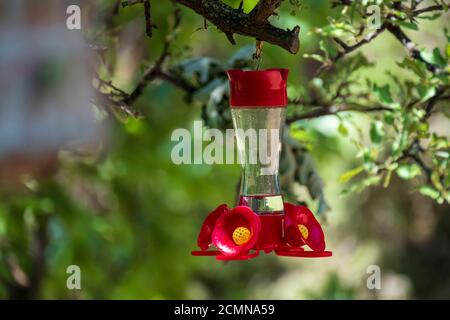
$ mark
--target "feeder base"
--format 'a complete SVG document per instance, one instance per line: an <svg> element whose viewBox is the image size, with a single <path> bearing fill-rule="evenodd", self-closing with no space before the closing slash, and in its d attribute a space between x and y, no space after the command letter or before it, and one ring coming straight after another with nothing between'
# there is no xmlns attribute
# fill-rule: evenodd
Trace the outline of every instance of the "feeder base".
<svg viewBox="0 0 450 320"><path fill-rule="evenodd" d="M292 257L315 258L324 257L328 257L332 256L332 251L320 251L322 252L314 251L306 251L302 248L280 247L273 250L277 256ZM260 250L255 250L247 255L229 256L223 255L220 251L216 250L195 250L190 253L194 256L214 256L217 260L224 261L228 261L249 260L259 256ZM271 251L265 253L267 254L271 252Z"/></svg>
<svg viewBox="0 0 450 320"><path fill-rule="evenodd" d="M324 257L328 257L332 256L332 252L330 251L305 251L304 249L300 248L281 247L276 249L275 250L276 255L280 256L293 257L315 258Z"/></svg>
<svg viewBox="0 0 450 320"><path fill-rule="evenodd" d="M260 252L268 254L272 252L278 256L308 258L331 257L332 251L325 251L325 242L323 232L319 223L307 207L284 203L284 214L266 214L258 215L247 206L238 206L230 210L225 204L221 205L209 214L202 226L197 243L202 250L191 251L193 256L213 256L218 260L249 260L258 256ZM213 246L217 249L212 250Z"/></svg>

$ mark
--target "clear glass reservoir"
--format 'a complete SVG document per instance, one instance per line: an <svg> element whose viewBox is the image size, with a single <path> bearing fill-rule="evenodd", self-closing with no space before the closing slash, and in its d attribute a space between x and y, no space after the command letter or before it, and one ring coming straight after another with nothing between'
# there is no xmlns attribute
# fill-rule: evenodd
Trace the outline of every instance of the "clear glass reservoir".
<svg viewBox="0 0 450 320"><path fill-rule="evenodd" d="M274 213L283 213L283 202L280 189L278 176L279 168L279 158L281 150L281 139L282 129L285 118L285 108L281 107L278 108L270 107L268 108L246 108L232 109L233 125L234 123L239 159L242 166L242 172L240 192L240 204L249 206L254 211L259 214Z"/></svg>
<svg viewBox="0 0 450 320"><path fill-rule="evenodd" d="M230 82L230 104L237 143L239 160L242 166L242 173L239 204L249 206L256 214L282 214L284 209L283 200L281 194L278 175L281 146L282 129L284 125L287 101L286 86L288 69L269 69L256 71L232 70L227 71Z"/></svg>

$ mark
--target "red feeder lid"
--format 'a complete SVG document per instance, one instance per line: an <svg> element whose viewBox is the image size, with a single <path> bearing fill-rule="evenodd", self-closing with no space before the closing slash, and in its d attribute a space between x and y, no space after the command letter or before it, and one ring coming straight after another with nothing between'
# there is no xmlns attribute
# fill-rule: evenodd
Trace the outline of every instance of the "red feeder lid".
<svg viewBox="0 0 450 320"><path fill-rule="evenodd" d="M269 69L265 70L256 71L228 70L227 72L230 82L230 104L231 108L270 108L285 107L288 102L286 89L287 85L288 69Z"/></svg>

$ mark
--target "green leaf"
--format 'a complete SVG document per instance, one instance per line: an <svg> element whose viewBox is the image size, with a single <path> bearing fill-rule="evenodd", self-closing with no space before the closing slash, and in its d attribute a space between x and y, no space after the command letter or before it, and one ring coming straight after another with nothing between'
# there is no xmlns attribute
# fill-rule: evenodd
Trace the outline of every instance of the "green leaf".
<svg viewBox="0 0 450 320"><path fill-rule="evenodd" d="M420 187L419 192L423 195L427 196L435 200L439 198L440 196L440 195L439 191L430 186L426 185Z"/></svg>
<svg viewBox="0 0 450 320"><path fill-rule="evenodd" d="M447 65L447 61L442 55L439 49L437 47L433 49L432 53L430 53L424 50L420 52L421 57L427 62L431 64L437 65L441 67L445 67Z"/></svg>
<svg viewBox="0 0 450 320"><path fill-rule="evenodd" d="M384 111L383 118L384 122L390 125L392 125L393 124L395 119L394 116L393 112L387 111L385 113Z"/></svg>
<svg viewBox="0 0 450 320"><path fill-rule="evenodd" d="M327 59L336 55L337 53L336 47L328 41L322 40L319 42L319 46L321 50L325 53Z"/></svg>
<svg viewBox="0 0 450 320"><path fill-rule="evenodd" d="M431 137L431 139L429 145L431 147L438 150L441 149L449 148L450 146L450 142L445 137L441 137L433 133Z"/></svg>
<svg viewBox="0 0 450 320"><path fill-rule="evenodd" d="M400 25L402 27L413 30L418 31L419 29L417 24L409 22L403 21L397 21L398 25Z"/></svg>
<svg viewBox="0 0 450 320"><path fill-rule="evenodd" d="M416 18L428 20L432 21L437 19L443 15L440 13L436 13L438 14L435 14L427 16L421 16Z"/></svg>
<svg viewBox="0 0 450 320"><path fill-rule="evenodd" d="M413 72L418 76L421 78L426 78L427 74L426 69L423 63L419 63L417 60L410 58L406 58L401 62L396 64L401 68L408 69Z"/></svg>
<svg viewBox="0 0 450 320"><path fill-rule="evenodd" d="M374 89L373 87L374 93L383 104L389 104L393 103L393 99L392 99L389 85L387 84L381 87L378 87L375 83L374 85Z"/></svg>
<svg viewBox="0 0 450 320"><path fill-rule="evenodd" d="M391 180L392 174L392 170L387 170L383 184L383 188L387 188L389 185Z"/></svg>
<svg viewBox="0 0 450 320"><path fill-rule="evenodd" d="M435 154L435 156L443 159L449 159L450 157L450 153L445 151L436 151Z"/></svg>
<svg viewBox="0 0 450 320"><path fill-rule="evenodd" d="M358 193L362 191L366 188L373 185L377 185L381 181L381 177L379 176L370 176L352 185L348 188L346 188L342 190L340 195L342 196L346 196L352 193Z"/></svg>
<svg viewBox="0 0 450 320"><path fill-rule="evenodd" d="M405 148L406 148L408 140L408 133L406 129L404 127L399 135L397 136L393 144L392 149L392 154L394 157L398 157Z"/></svg>
<svg viewBox="0 0 450 320"><path fill-rule="evenodd" d="M308 58L313 59L317 61L322 62L324 61L324 57L318 54L304 54L303 56L304 58Z"/></svg>
<svg viewBox="0 0 450 320"><path fill-rule="evenodd" d="M421 174L421 170L419 166L415 164L402 164L404 165L400 165L396 170L397 175L402 178L406 180L412 179L413 178Z"/></svg>
<svg viewBox="0 0 450 320"><path fill-rule="evenodd" d="M370 134L371 141L375 144L379 145L381 143L383 138L385 134L383 124L381 121L376 121L371 123Z"/></svg>
<svg viewBox="0 0 450 320"><path fill-rule="evenodd" d="M422 103L428 100L433 97L436 93L436 89L433 87L426 87L419 84L418 86L417 84L417 89Z"/></svg>
<svg viewBox="0 0 450 320"><path fill-rule="evenodd" d="M346 126L341 122L340 123L338 127L338 132L342 135L346 137L348 136L348 130Z"/></svg>
<svg viewBox="0 0 450 320"><path fill-rule="evenodd" d="M433 49L433 58L436 64L440 66L441 67L445 67L447 64L447 59L444 58L439 49L437 47Z"/></svg>
<svg viewBox="0 0 450 320"><path fill-rule="evenodd" d="M312 84L317 88L322 88L324 83L324 81L320 78L315 78L312 80Z"/></svg>
<svg viewBox="0 0 450 320"><path fill-rule="evenodd" d="M365 148L362 152L361 157L362 155L363 165L364 169L368 172L370 173L374 173L377 172L378 168L374 160L374 159L376 156L377 155L373 154L377 152L376 149L372 149Z"/></svg>
<svg viewBox="0 0 450 320"><path fill-rule="evenodd" d="M134 135L138 135L144 131L145 129L145 122L142 120L129 117L126 121L125 124L125 128L128 133Z"/></svg>
<svg viewBox="0 0 450 320"><path fill-rule="evenodd" d="M450 44L450 33L448 28L446 27L444 27L444 33L447 39L447 43L448 41Z"/></svg>
<svg viewBox="0 0 450 320"><path fill-rule="evenodd" d="M360 173L364 170L364 168L363 166L359 166L359 167L352 169L342 174L339 178L339 183L345 183L349 181L354 177Z"/></svg>

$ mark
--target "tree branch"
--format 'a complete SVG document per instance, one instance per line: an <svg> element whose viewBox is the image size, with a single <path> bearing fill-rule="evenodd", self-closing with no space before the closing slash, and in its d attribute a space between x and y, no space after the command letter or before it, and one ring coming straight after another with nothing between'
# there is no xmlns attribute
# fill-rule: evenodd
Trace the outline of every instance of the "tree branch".
<svg viewBox="0 0 450 320"><path fill-rule="evenodd" d="M440 11L444 9L445 8L441 5L433 5L425 8L414 10L413 13L414 16L417 16L423 13L426 13L434 11Z"/></svg>
<svg viewBox="0 0 450 320"><path fill-rule="evenodd" d="M420 155L409 153L406 156L406 157L411 159L418 164L426 175L428 184L429 183L432 184L432 174L433 170L427 166L420 156Z"/></svg>
<svg viewBox="0 0 450 320"><path fill-rule="evenodd" d="M162 71L164 64L170 55L170 46L174 38L172 32L173 33L177 30L181 23L181 16L179 8L175 8L174 13L175 19L171 34L167 34L164 44L163 49L159 57L152 67L149 68L145 71L143 76L133 91L128 96L123 99L123 103L127 105L132 105L139 97L149 82L150 82L157 78L162 78L171 82L184 89L188 89L188 84L180 84L182 80L177 81L171 77L166 73ZM189 87L189 90L193 89Z"/></svg>
<svg viewBox="0 0 450 320"><path fill-rule="evenodd" d="M424 59L422 57L419 50L417 49L415 44L403 31L399 26L390 23L386 23L386 29L400 41L405 47L409 52L411 57L424 63L429 71L435 73L439 71L439 66L428 62Z"/></svg>
<svg viewBox="0 0 450 320"><path fill-rule="evenodd" d="M181 77L177 76L174 75L168 72L166 72L162 70L156 70L156 77L157 77L164 80L169 82L170 83L174 86L186 92L187 93L193 93L197 88L189 82L188 82Z"/></svg>
<svg viewBox="0 0 450 320"><path fill-rule="evenodd" d="M124 7L125 9L125 7L137 4L141 4L145 2L146 1L148 0L125 0L127 1L122 1L122 7Z"/></svg>
<svg viewBox="0 0 450 320"><path fill-rule="evenodd" d="M151 10L151 5L150 0L128 0L126 1L122 1L122 7L126 8L125 7L137 4L143 4L144 6L144 11L146 30L146 35L151 38L153 34L152 29L157 27L152 23Z"/></svg>
<svg viewBox="0 0 450 320"><path fill-rule="evenodd" d="M375 31L370 33L365 37L361 40L355 44L349 46L339 38L332 38L343 50L339 52L336 56L332 57L328 63L324 64L318 69L316 73L316 77L321 75L325 71L332 67L334 63L335 63L346 55L356 50L365 44L369 43L376 38L385 31L386 27L387 26L383 25Z"/></svg>
<svg viewBox="0 0 450 320"><path fill-rule="evenodd" d="M317 71L316 76L320 76L322 72L332 67L334 63L335 63L346 55L357 49L363 45L368 43L374 39L386 29L402 43L409 52L411 57L424 63L429 71L435 73L440 72L440 67L424 60L416 46L400 27L392 22L387 21L378 29L374 32L371 33L362 40L353 45L349 46L339 38L332 38L342 49L338 54L321 65ZM411 19L423 13L444 10L444 5L433 5L428 7L420 9L416 9L416 5L410 8L412 15ZM352 0L334 0L332 7L341 6L348 6L355 2ZM394 2L392 7L398 10L406 10L402 6L402 2ZM396 16L389 15L386 17L390 19L392 21L398 18Z"/></svg>
<svg viewBox="0 0 450 320"><path fill-rule="evenodd" d="M345 106L340 108L336 107L331 107L327 108L323 107L320 107L315 110L295 116L288 118L286 121L287 125L297 121L302 120L317 118L322 116L331 115L335 115L342 112L355 112L368 113L386 111L391 111L391 109L387 107L382 106L368 107L364 108Z"/></svg>
<svg viewBox="0 0 450 320"><path fill-rule="evenodd" d="M268 23L267 20L281 4L283 0L260 0L258 4L253 8L249 15L249 19L253 21L256 24L262 25L263 24Z"/></svg>
<svg viewBox="0 0 450 320"><path fill-rule="evenodd" d="M111 94L101 92L99 88L93 98L93 102L94 104L103 106L108 113L111 114L113 109L117 109L121 111L127 115L132 117L137 118L141 117L141 113L135 110L127 104L122 100L118 100L114 98Z"/></svg>
<svg viewBox="0 0 450 320"><path fill-rule="evenodd" d="M370 33L360 41L353 45L348 46L341 40L337 38L332 39L337 42L344 50L343 54L347 54L352 52L354 51L363 45L368 43L372 41L373 40L385 30L385 25L383 25L375 31Z"/></svg>
<svg viewBox="0 0 450 320"><path fill-rule="evenodd" d="M221 1L215 0L174 0L179 3L193 10L218 27L223 32L227 35L228 39L235 33L247 36L253 37L258 40L268 42L281 47L293 54L297 53L299 49L299 40L298 35L300 30L300 26L296 26L291 30L285 30L275 27L266 20L280 4L281 0L264 0L260 1L250 14L245 14L241 9L234 9Z"/></svg>
<svg viewBox="0 0 450 320"><path fill-rule="evenodd" d="M438 101L442 99L442 97L448 88L448 86L446 87L445 86L438 88L438 89L433 97L427 101L429 102L426 103L425 112L426 110L425 119L427 119L432 115L434 107L435 107L438 102Z"/></svg>
<svg viewBox="0 0 450 320"><path fill-rule="evenodd" d="M152 36L152 30L153 24L152 26L151 11L151 7L150 0L145 0L144 5L144 10L146 25L146 32L147 36L151 38Z"/></svg>

